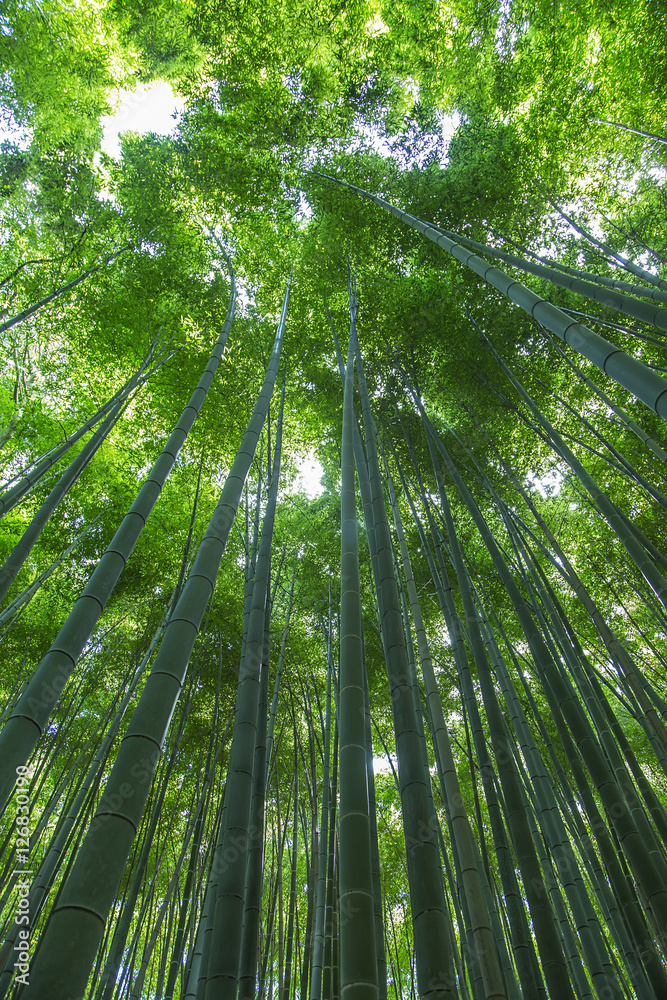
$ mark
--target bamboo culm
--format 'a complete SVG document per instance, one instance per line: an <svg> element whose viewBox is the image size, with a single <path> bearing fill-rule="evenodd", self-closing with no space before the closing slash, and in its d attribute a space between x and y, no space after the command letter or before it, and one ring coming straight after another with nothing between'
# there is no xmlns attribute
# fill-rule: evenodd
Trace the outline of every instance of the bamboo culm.
<svg viewBox="0 0 667 1000"><path fill-rule="evenodd" d="M207 603L213 591L218 569L267 412L277 373L289 296L289 283L265 379L242 441L191 570L118 753L93 823L42 938L31 971L31 977L25 1000L39 997L46 988L53 1000L62 1000L83 990L136 833L169 723L183 684L191 653ZM104 868L100 869L98 858L105 858Z"/></svg>
<svg viewBox="0 0 667 1000"><path fill-rule="evenodd" d="M534 319L576 350L665 419L667 419L667 381L640 362L608 342L583 324L574 321L561 310L498 268L490 265L480 257L466 249L431 225L395 207L385 200L358 187L314 171L314 176L319 176L342 186L375 203L450 253L518 305ZM654 309L648 322L663 323L667 330L667 309Z"/></svg>
<svg viewBox="0 0 667 1000"><path fill-rule="evenodd" d="M17 767L25 764L45 728L52 711L74 669L79 656L90 636L129 558L199 411L217 370L231 329L236 299L236 288L233 270L230 270L231 285L229 306L223 327L200 380L176 426L133 503L98 564L51 647L36 669L13 712L0 733L0 812L4 809L15 783Z"/></svg>

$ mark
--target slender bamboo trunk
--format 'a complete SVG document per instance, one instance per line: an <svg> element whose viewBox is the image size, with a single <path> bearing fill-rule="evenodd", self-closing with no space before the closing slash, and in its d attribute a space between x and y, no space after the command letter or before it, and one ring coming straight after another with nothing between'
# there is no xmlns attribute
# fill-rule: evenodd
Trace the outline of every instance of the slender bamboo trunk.
<svg viewBox="0 0 667 1000"><path fill-rule="evenodd" d="M263 827L249 827L252 796L252 764L257 736L260 667L263 659L266 605L269 590L271 550L279 481L282 437L282 421L285 387L283 382L278 429L269 494L258 555L248 628L248 638L237 691L234 730L226 787L227 806L224 814L214 862L220 871L212 930L212 943L207 971L206 1000L222 997L236 998L238 988L248 854L255 840L263 840ZM273 358L277 369L280 341L277 335ZM288 285L283 310L285 317L289 291Z"/></svg>
<svg viewBox="0 0 667 1000"><path fill-rule="evenodd" d="M117 403L80 452L65 470L35 515L10 554L0 568L0 602L4 599L51 516L67 493L84 471L115 426L127 404L124 400Z"/></svg>
<svg viewBox="0 0 667 1000"><path fill-rule="evenodd" d="M616 415L627 428L637 437L644 442L649 449L662 461L667 463L667 453L656 439L633 421L629 414L616 403L595 383L590 379L581 368L572 361L557 343L553 343L554 348L559 356L564 360L591 392L598 396Z"/></svg>
<svg viewBox="0 0 667 1000"><path fill-rule="evenodd" d="M267 601L264 646L260 673L256 731L257 735L254 754L250 819L250 829L263 832L252 839L248 853L241 949L239 967L239 1000L253 1000L256 995L256 984L262 891L262 874L264 855L266 744L268 705L269 653L269 626L271 607Z"/></svg>
<svg viewBox="0 0 667 1000"><path fill-rule="evenodd" d="M370 481L372 493L373 525L375 536L373 556L377 569L374 575L378 583L378 602L391 696L401 787L401 793L417 965L420 994L443 1000L457 995L457 982L450 942L451 917L444 900L443 878L437 834L438 825L433 806L425 747L417 714L404 634L399 595L394 573L392 545L381 483L374 428L356 333L354 328Z"/></svg>
<svg viewBox="0 0 667 1000"><path fill-rule="evenodd" d="M626 126L619 123L609 121L600 119L592 119L590 120L596 123L605 124L619 129L637 134L646 138L651 138L663 143L667 143L667 139L658 135Z"/></svg>
<svg viewBox="0 0 667 1000"><path fill-rule="evenodd" d="M493 347L489 345L504 372L543 430L554 449L570 467L593 500L595 505L619 539L630 557L663 604L667 609L667 580L654 564L640 544L630 525L563 440L561 436L542 412L533 399Z"/></svg>
<svg viewBox="0 0 667 1000"><path fill-rule="evenodd" d="M656 710L645 690L646 681L627 649L608 625L606 619L529 495L512 468L502 456L484 430L480 429L512 484L527 506L554 553L545 548L531 531L530 535L549 559L552 566L563 578L581 602L593 621L621 677L639 701L643 711L642 718L663 768L667 768L667 731L661 717ZM513 512L511 518L525 530L529 530L517 513ZM481 475L481 468L476 465Z"/></svg>
<svg viewBox="0 0 667 1000"><path fill-rule="evenodd" d="M372 730L368 684L366 682L364 692L365 704L366 755L367 767L367 783L369 791L369 801L372 878L374 901L375 933L379 1000L387 1000L387 970L384 926L382 920L383 907L377 818L374 774Z"/></svg>
<svg viewBox="0 0 667 1000"><path fill-rule="evenodd" d="M87 278L100 271L126 251L133 248L135 244L129 244L107 257L102 263L89 269L29 306L0 325L0 333L4 332L35 313L62 295L71 290Z"/></svg>
<svg viewBox="0 0 667 1000"><path fill-rule="evenodd" d="M139 368L121 388L71 435L62 444L51 449L31 471L26 473L18 482L0 497L0 517L5 515L25 497L42 479L62 456L82 437L98 423L105 418L112 408L127 398L139 383L145 381L160 365L154 367L151 372L144 374L153 352L152 346Z"/></svg>
<svg viewBox="0 0 667 1000"><path fill-rule="evenodd" d="M378 994L374 917L374 904L371 865L369 799L367 783L364 693L366 683L361 611L353 440L354 333L351 325L344 393L341 474L341 593L339 718L340 722L339 764L340 786L340 878L341 990L351 1000L377 1000ZM350 293L350 306L353 324L356 305Z"/></svg>
<svg viewBox="0 0 667 1000"><path fill-rule="evenodd" d="M84 988L107 916L117 890L143 809L172 713L179 696L198 629L214 586L219 565L267 411L277 372L288 299L289 286L264 383L240 447L172 618L111 772L96 818L42 938L31 971L31 978L25 1000L36 999L47 985L53 1000L63 1000ZM101 869L98 857L106 859Z"/></svg>
<svg viewBox="0 0 667 1000"><path fill-rule="evenodd" d="M319 839L317 786L318 788L317 764L315 746L315 719L310 693L299 677L302 689L308 730L309 764L310 779L307 781L308 787L310 826L310 858L307 849L308 833L305 810L302 811L303 838L307 865L307 910L304 937L303 958L300 977L299 996L306 1000L309 996L309 985L312 968L314 937L314 927L316 911L320 844ZM317 699L317 688L313 680L315 695ZM323 735L323 725L321 731Z"/></svg>
<svg viewBox="0 0 667 1000"><path fill-rule="evenodd" d="M355 186L321 174L315 174L349 189L374 202L446 250L531 315L535 320L571 346L665 419L667 419L667 381L643 364L612 345L581 323L575 323L564 312L500 270L464 248L432 226L397 208L377 196ZM667 330L667 310L648 307L647 321Z"/></svg>
<svg viewBox="0 0 667 1000"><path fill-rule="evenodd" d="M111 1000L122 961L127 937L134 915L134 909L140 893L154 839L162 817L162 807L167 790L169 779L175 765L177 753L185 726L189 707L189 701L182 713L179 726L169 758L165 760L165 766L160 779L159 791L153 808L140 856L134 868L133 877L120 918L116 922L110 948L102 974L97 985L95 1000Z"/></svg>
<svg viewBox="0 0 667 1000"><path fill-rule="evenodd" d="M294 808L290 872L290 883L289 906L285 963L285 967L282 991L279 1000L290 1000L294 946L294 934L296 906L297 861L298 849L298 831L299 809L298 805L299 785L299 769L296 751L297 738L295 730L294 795Z"/></svg>
<svg viewBox="0 0 667 1000"><path fill-rule="evenodd" d="M511 244L520 251L521 258L528 256L548 267L587 281L592 282L637 296L644 297L658 301L667 302L667 297L663 291L618 280L568 266L560 262L551 260L528 250L523 249L510 238L501 235L504 242Z"/></svg>
<svg viewBox="0 0 667 1000"><path fill-rule="evenodd" d="M538 946L545 938L541 957L546 960L545 974L549 971L549 979L558 986L560 976L564 973L564 958L559 951L558 936L553 934L552 915L539 912L548 904L537 890L541 883L541 876L536 857L529 852L519 855L519 866L525 886L525 893L520 890L501 812L495 776L480 715L463 640L463 630L445 565L437 546L438 568L399 465L401 481L419 532L450 638L463 697L464 719L470 717L477 760L479 765L503 890L510 917L512 948L524 997L544 998L546 993L531 934L527 923L523 900L525 895L532 914L537 909L534 925ZM490 871L484 838L485 829L478 803L474 776L475 764L469 747L468 755L470 759L477 812L477 823L488 880ZM432 534L435 539L437 532L409 440L406 434L406 440L411 452ZM512 816L515 824L521 821L520 814ZM525 832L516 834L525 843Z"/></svg>
<svg viewBox="0 0 667 1000"><path fill-rule="evenodd" d="M491 671L486 655L470 590L467 573L441 477L437 482L446 525L450 556L454 563L469 635L469 641L482 691L494 754L506 804L507 816L531 910L541 958L545 961L544 970L548 985L559 996L571 995L570 979L559 953L552 911L543 895L544 877L537 865L525 816L521 792L513 756L508 750L508 739L504 723L490 679ZM532 900L528 888L529 882L533 890ZM539 892L534 892L536 879ZM550 961L545 959L550 952Z"/></svg>
<svg viewBox="0 0 667 1000"><path fill-rule="evenodd" d="M329 852L330 830L329 826L331 717L331 691L333 666L331 656L331 586L329 586L329 627L327 635L327 684L325 725L323 730L324 752L321 811L316 914L312 969L310 980L309 1000L322 1000L322 978L325 932L326 886L327 867Z"/></svg>
<svg viewBox="0 0 667 1000"><path fill-rule="evenodd" d="M140 491L47 654L42 659L11 716L0 733L0 811L4 809L16 780L16 768L25 764L46 726L51 713L76 664L81 652L101 614L155 504L205 398L219 364L233 320L236 292L233 270L230 270L231 288L229 307L223 327L200 381L176 426Z"/></svg>
<svg viewBox="0 0 667 1000"><path fill-rule="evenodd" d="M667 304L667 292L621 281L615 281L596 275L589 275L566 268L533 263L524 257L517 256L452 232L434 224L432 227L453 241L514 266L524 271L546 279L560 287L564 287L587 298L649 323L654 323L655 311L645 304L627 296L646 298L663 305ZM665 329L665 318L659 314L658 328Z"/></svg>
<svg viewBox="0 0 667 1000"><path fill-rule="evenodd" d="M195 880L197 872L197 861L202 849L202 840L205 822L209 808L215 767L225 745L228 732L231 727L231 719L221 739L219 733L219 718L220 692L222 676L222 659L220 659L213 716L214 723L211 728L205 772L206 776L202 793L204 804L197 818L180 909L179 918L169 968L164 996L165 1000L172 1000L179 971L182 967L186 929L192 898L195 891ZM213 752L216 743L215 755Z"/></svg>
<svg viewBox="0 0 667 1000"><path fill-rule="evenodd" d="M631 812L627 807L625 796L591 728L587 723L580 704L568 688L540 630L535 624L525 599L521 593L476 503L463 483L442 442L438 439L438 448L456 485L482 536L513 604L535 661L553 687L555 697L561 704L568 723L607 811L610 821L624 845L624 851L638 883L647 894L654 920L657 924L664 918L657 915L667 908L667 883L663 877L664 861L639 846L647 835L641 833Z"/></svg>
<svg viewBox="0 0 667 1000"><path fill-rule="evenodd" d="M81 543L100 522L97 518L86 526L51 564L48 568L41 573L19 594L13 600L0 614L0 625L4 624L18 614L23 611L43 582L51 576L64 560L76 550ZM3 632L0 636L0 642L5 633Z"/></svg>
<svg viewBox="0 0 667 1000"><path fill-rule="evenodd" d="M460 867L467 904L470 909L474 949L480 967L486 999L506 997L506 992L502 977L477 862L477 852L461 792L434 671L431 654L424 626L402 521L386 457L383 456L389 496L397 534L417 640L421 667L426 688L434 741L441 764L443 780L443 794L460 861Z"/></svg>
<svg viewBox="0 0 667 1000"><path fill-rule="evenodd" d="M667 283L616 252L606 244L595 237L574 220L549 198L549 202L564 219L571 225L573 229L586 239L590 244L599 248L608 256L626 270L659 288L667 289Z"/></svg>

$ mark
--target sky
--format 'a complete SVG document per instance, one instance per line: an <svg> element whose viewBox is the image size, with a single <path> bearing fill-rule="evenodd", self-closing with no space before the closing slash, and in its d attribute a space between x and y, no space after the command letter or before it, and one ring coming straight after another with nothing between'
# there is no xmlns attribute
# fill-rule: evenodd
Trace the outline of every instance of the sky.
<svg viewBox="0 0 667 1000"><path fill-rule="evenodd" d="M294 488L306 494L309 499L313 499L321 495L324 491L324 487L320 481L325 471L319 462L314 452L310 452L297 466L297 476L295 481Z"/></svg>
<svg viewBox="0 0 667 1000"><path fill-rule="evenodd" d="M132 91L121 91L116 94L118 105L115 115L102 117L101 122L103 127L102 150L116 159L120 154L119 133L126 131L141 133L152 132L162 134L169 134L176 125L174 114L180 113L184 107L184 100L174 93L170 85L162 80L146 85L140 84Z"/></svg>
<svg viewBox="0 0 667 1000"><path fill-rule="evenodd" d="M101 117L100 122L103 128L101 147L106 153L116 158L120 155L119 133L126 131L141 133L153 132L160 134L169 134L176 125L174 114L180 113L184 107L184 99L174 93L170 85L164 81L157 81L146 85L140 84L132 91L113 91L110 96L111 103L118 103L114 115ZM5 111L0 116L0 141L8 140L27 147L30 138L26 130L16 126Z"/></svg>
<svg viewBox="0 0 667 1000"><path fill-rule="evenodd" d="M17 125L6 108L0 108L0 143L6 141L13 143L23 150L28 149L30 142L30 134L28 130Z"/></svg>

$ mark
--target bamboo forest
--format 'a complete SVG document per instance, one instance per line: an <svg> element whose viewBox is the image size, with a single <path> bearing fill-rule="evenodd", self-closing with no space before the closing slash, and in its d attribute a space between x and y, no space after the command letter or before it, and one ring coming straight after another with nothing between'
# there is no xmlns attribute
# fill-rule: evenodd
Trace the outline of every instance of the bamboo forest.
<svg viewBox="0 0 667 1000"><path fill-rule="evenodd" d="M0 1000L667 1000L667 4L656 0L3 0L0 20Z"/></svg>

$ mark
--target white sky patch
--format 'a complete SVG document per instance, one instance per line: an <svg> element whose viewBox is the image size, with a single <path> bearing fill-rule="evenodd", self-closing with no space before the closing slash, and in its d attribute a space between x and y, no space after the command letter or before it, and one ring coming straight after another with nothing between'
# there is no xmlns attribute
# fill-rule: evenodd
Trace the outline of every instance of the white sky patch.
<svg viewBox="0 0 667 1000"><path fill-rule="evenodd" d="M657 165L649 168L647 172L649 176L657 182L664 183L667 179L667 168Z"/></svg>
<svg viewBox="0 0 667 1000"><path fill-rule="evenodd" d="M495 35L495 49L502 57L509 42L509 51L512 56L515 54L516 44L518 40L525 32L529 28L529 23L527 19L522 20L518 25L510 25L510 19L512 12L512 5L510 0L500 0L498 6L499 20Z"/></svg>
<svg viewBox="0 0 667 1000"><path fill-rule="evenodd" d="M297 475L294 484L294 489L305 494L310 499L314 499L320 496L324 493L324 487L321 482L324 473L324 469L317 459L314 452L311 452L297 465Z"/></svg>
<svg viewBox="0 0 667 1000"><path fill-rule="evenodd" d="M529 472L527 479L529 487L538 491L544 497L557 496L560 492L564 480L564 476L558 469L553 469L540 476Z"/></svg>
<svg viewBox="0 0 667 1000"><path fill-rule="evenodd" d="M308 221L315 215L309 204L303 192L299 191L299 207L296 214L297 221Z"/></svg>
<svg viewBox="0 0 667 1000"><path fill-rule="evenodd" d="M389 31L389 27L385 24L379 14L374 17L374 19L367 22L366 27L372 37L387 33Z"/></svg>
<svg viewBox="0 0 667 1000"><path fill-rule="evenodd" d="M236 291L236 308L246 310L249 306L254 304L254 295L252 291L247 288L237 275L235 275ZM207 274L207 279L210 283L217 276L218 272L211 270ZM221 262L221 272L225 280L228 280L228 276L224 269L224 262Z"/></svg>
<svg viewBox="0 0 667 1000"><path fill-rule="evenodd" d="M593 235L597 240L604 240L604 232L599 222L593 217L582 219L582 202L578 201L566 205L564 211ZM572 229L569 223L566 223L568 229ZM579 234L574 230L578 237Z"/></svg>
<svg viewBox="0 0 667 1000"><path fill-rule="evenodd" d="M100 118L104 130L101 145L103 151L116 158L120 155L119 134L129 130L141 134L150 132L166 135L172 132L176 124L174 116L180 114L184 107L184 99L174 93L169 83L161 80L147 85L140 84L132 91L120 91L113 95L119 102L115 115Z"/></svg>
<svg viewBox="0 0 667 1000"><path fill-rule="evenodd" d="M356 122L357 128L363 137L365 143L373 149L373 151L386 158L393 156L387 139L382 134L378 126L372 125L365 122ZM353 148L358 148L359 143L353 139L352 144Z"/></svg>
<svg viewBox="0 0 667 1000"><path fill-rule="evenodd" d="M383 755L373 758L373 770L375 774L381 773L384 774L392 774L391 766L386 755ZM397 759L392 754L392 761L396 769L397 767Z"/></svg>
<svg viewBox="0 0 667 1000"><path fill-rule="evenodd" d="M607 238L601 223L594 215L595 207L593 203L592 210L588 209L582 197L563 206L563 211L601 242L605 242ZM590 250L591 244L582 236L558 213L554 211L549 214L550 221L555 224L559 231L578 240L580 247L575 266L586 269L587 265L584 255L584 248ZM654 275L659 276L659 270L651 251L633 254L628 258ZM629 199L636 194L641 178L647 175L636 172L629 180L619 182L616 187L617 192L622 194ZM534 252L539 256L558 260L559 250L556 243L539 245ZM658 183L664 183L667 178L667 168L656 166L648 169L647 174ZM612 259L608 257L608 262L613 266L620 268ZM629 280L622 272L619 277ZM590 178L591 185L595 178ZM627 256L627 252L621 256Z"/></svg>
<svg viewBox="0 0 667 1000"><path fill-rule="evenodd" d="M29 130L16 123L8 109L2 108L0 111L0 143L6 141L11 143L18 147L20 151L27 151L30 145L31 138L31 134Z"/></svg>
<svg viewBox="0 0 667 1000"><path fill-rule="evenodd" d="M236 277L236 282L237 300L236 298L237 306L241 306L243 310L247 310L254 302L254 295Z"/></svg>
<svg viewBox="0 0 667 1000"><path fill-rule="evenodd" d="M378 126L357 121L356 126L364 141L377 153L386 159L394 156L391 146L391 139L384 136ZM444 168L448 162L448 150L449 144L460 124L461 120L460 116L456 111L450 115L437 112L443 143L443 151L440 161L440 166ZM423 156L413 156L411 163L422 166L428 153Z"/></svg>
<svg viewBox="0 0 667 1000"><path fill-rule="evenodd" d="M448 162L448 148L450 142L457 130L461 122L461 118L458 111L448 115L440 113L438 115L440 122L442 135L445 146L445 152L443 157L440 162L441 167L445 167Z"/></svg>

